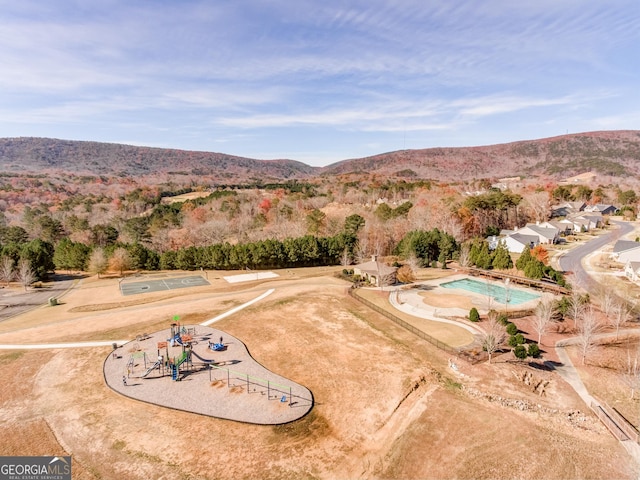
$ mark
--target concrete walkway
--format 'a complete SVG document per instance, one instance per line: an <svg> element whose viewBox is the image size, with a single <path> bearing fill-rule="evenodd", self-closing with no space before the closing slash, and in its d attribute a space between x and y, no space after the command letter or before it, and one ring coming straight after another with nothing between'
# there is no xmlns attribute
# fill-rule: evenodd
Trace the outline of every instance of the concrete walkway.
<svg viewBox="0 0 640 480"><path fill-rule="evenodd" d="M437 315L437 314L463 317L466 313L463 309L455 308L435 308L425 304L417 289L400 291L394 290L390 292L389 300L392 306L398 310L410 315L421 318L437 322L449 324L465 329L473 335L481 335L485 332L478 327L469 323L465 323L461 321L451 320Z"/></svg>
<svg viewBox="0 0 640 480"><path fill-rule="evenodd" d="M112 347L114 343L120 347L131 340L114 340L112 341L79 342L67 343L55 343L33 344L0 344L0 350L18 350L53 349L75 348L96 347L103 347L107 346Z"/></svg>
<svg viewBox="0 0 640 480"><path fill-rule="evenodd" d="M83 342L63 343L52 343L30 344L0 344L0 350L23 350L46 349L83 348L90 347L103 347L107 346L112 347L114 343L119 347L131 341L132 340L110 340L106 341ZM224 313L202 323L199 325L208 326L231 315L236 313L265 298L274 292L276 289L270 289L257 297Z"/></svg>

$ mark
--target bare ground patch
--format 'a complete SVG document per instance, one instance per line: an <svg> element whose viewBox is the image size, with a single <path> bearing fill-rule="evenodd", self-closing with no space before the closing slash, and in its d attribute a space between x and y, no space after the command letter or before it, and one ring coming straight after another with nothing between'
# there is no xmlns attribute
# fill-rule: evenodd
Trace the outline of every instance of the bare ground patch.
<svg viewBox="0 0 640 480"><path fill-rule="evenodd" d="M309 415L294 423L278 426L247 425L175 411L124 398L106 387L100 373L109 348L0 354L0 381L8 387L1 392L2 431L14 435L12 450L24 455L39 454L42 448L61 446L80 465L75 478L167 479L260 478L489 478L540 477L571 478L637 478L638 471L625 452L587 411L584 422L574 422L571 413L582 407L579 398L556 377L543 398L536 394L513 373L527 367L504 362L493 365L459 365L459 374L447 368L447 356L382 316L371 311L345 294L345 284L323 274L275 282L277 292L249 308L216 323L216 327L242 339L257 362L310 388L317 403ZM85 317L83 323L74 325L76 335L98 332L139 333L140 329L164 323L175 311L167 304L141 310L137 306ZM181 310L192 318L211 318L231 296L212 297L208 302L180 303ZM45 340L54 330L34 326L28 330L34 342ZM237 291L237 300L256 297L263 289ZM520 412L517 401L543 406ZM50 425L53 437L45 436L45 424ZM493 394L510 401L491 401ZM64 316L45 321L65 322Z"/></svg>

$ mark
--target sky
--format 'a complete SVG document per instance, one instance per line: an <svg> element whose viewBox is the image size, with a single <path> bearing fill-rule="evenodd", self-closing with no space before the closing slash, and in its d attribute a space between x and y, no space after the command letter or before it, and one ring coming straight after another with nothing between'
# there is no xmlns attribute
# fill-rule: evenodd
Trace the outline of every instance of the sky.
<svg viewBox="0 0 640 480"><path fill-rule="evenodd" d="M386 0L0 0L0 137L44 137L219 152L259 159L292 159L316 166L403 149L485 145L597 130L640 129L640 2L636 0Z"/></svg>

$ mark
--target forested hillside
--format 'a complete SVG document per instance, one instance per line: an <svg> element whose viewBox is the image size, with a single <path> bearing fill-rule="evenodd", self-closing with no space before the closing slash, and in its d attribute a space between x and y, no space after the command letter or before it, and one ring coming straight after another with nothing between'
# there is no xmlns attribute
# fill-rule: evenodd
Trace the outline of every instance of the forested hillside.
<svg viewBox="0 0 640 480"><path fill-rule="evenodd" d="M435 149L414 154L426 156L419 163L403 152L388 155L405 160L396 162L381 157L347 162L320 170L295 162L239 159L232 156L80 142L25 139L0 141L3 168L0 172L0 269L5 280L27 262L37 278L54 269L117 272L132 269L195 269L276 268L332 264L351 265L379 254L411 265L442 266L473 246L485 266L493 267L492 254L481 245L484 238L503 229L549 219L553 203L576 200L592 203L614 203L632 217L637 213L638 181L633 172L637 167L638 132L608 132L473 149ZM445 175L429 177L416 173L433 157L454 155L467 162L449 166L449 172L464 167L467 174L446 182ZM559 179L584 167L592 172L585 183L563 184ZM496 168L489 160L502 151L501 170L489 178L486 173ZM501 178L522 168L531 173ZM519 152L511 168L505 159ZM601 164L595 152L609 161ZM381 174L395 168L396 175Z"/></svg>

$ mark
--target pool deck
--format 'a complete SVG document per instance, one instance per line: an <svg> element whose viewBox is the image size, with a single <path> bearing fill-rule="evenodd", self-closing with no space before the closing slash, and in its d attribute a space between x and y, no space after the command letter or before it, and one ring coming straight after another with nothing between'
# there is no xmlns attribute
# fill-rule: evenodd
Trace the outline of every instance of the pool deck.
<svg viewBox="0 0 640 480"><path fill-rule="evenodd" d="M541 298L554 297L553 294L537 291L534 292L540 297L514 305L505 305L496 301L492 297L462 289L440 287L441 284L463 279L478 279L464 274L457 274L444 278L420 282L415 285L420 288L413 288L405 290L395 290L390 293L390 303L397 309L410 315L434 321L452 324L461 327L475 335L484 334L483 330L477 325L467 320L469 313L468 309L455 306L447 307L435 307L427 303L423 297L419 295L421 288L428 287L431 293L446 295L451 294L463 295L469 298L473 306L477 308L480 314L485 315L491 310L507 311L534 310ZM525 287L510 285L509 290L533 291ZM485 282L504 288L504 282L491 280L485 280Z"/></svg>

